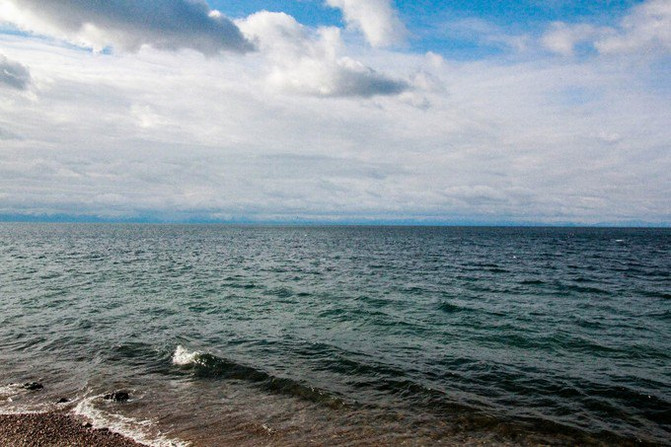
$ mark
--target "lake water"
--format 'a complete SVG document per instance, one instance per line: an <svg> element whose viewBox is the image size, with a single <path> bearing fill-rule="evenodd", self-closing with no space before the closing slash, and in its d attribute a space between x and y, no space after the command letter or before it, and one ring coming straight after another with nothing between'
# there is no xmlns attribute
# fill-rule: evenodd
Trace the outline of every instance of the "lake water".
<svg viewBox="0 0 671 447"><path fill-rule="evenodd" d="M431 445L457 443L469 445L671 445L671 229L416 227L283 227L206 225L44 224L0 223L0 412L43 411L60 407L92 418L95 422L154 445ZM114 390L128 390L131 400L120 403L103 397ZM43 390L27 391L16 384L41 381ZM70 402L55 404L63 396Z"/></svg>

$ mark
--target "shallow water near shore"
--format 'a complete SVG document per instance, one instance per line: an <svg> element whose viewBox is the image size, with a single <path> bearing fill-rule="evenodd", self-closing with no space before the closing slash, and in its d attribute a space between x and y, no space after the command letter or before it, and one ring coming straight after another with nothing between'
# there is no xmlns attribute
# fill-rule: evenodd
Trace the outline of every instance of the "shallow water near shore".
<svg viewBox="0 0 671 447"><path fill-rule="evenodd" d="M62 407L152 445L433 445L437 444L498 445L671 445L671 229L358 227L279 227L206 225L0 224L0 412L43 411ZM120 403L103 397L114 390L128 390L131 399ZM32 392L15 384L39 380L45 388Z"/></svg>

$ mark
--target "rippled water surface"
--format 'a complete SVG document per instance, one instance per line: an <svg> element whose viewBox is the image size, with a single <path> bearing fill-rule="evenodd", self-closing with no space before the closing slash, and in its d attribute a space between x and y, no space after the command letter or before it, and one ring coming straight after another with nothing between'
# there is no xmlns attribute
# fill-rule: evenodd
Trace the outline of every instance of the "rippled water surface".
<svg viewBox="0 0 671 447"><path fill-rule="evenodd" d="M54 408L58 399L66 396L70 410L156 445L189 444L196 445L432 445L439 442L479 445L671 444L671 231L659 229L352 227L240 227L228 226L0 224L0 412ZM131 391L128 403L105 400L102 395L120 389ZM30 392L14 384L40 380L45 389Z"/></svg>

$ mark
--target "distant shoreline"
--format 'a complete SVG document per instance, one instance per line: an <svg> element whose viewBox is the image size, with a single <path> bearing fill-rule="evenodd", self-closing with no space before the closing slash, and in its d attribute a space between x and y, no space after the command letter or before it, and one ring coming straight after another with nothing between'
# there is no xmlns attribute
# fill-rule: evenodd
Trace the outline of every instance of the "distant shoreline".
<svg viewBox="0 0 671 447"><path fill-rule="evenodd" d="M464 228L553 229L576 229L625 230L629 229L666 230L671 230L671 223L648 222L598 223L593 224L564 222L554 223L530 222L454 222L413 220L409 221L385 220L336 220L332 221L306 220L269 220L239 220L225 221L203 220L189 220L127 219L109 219L84 217L80 218L69 216L12 216L0 215L0 224L105 225L176 226L213 226L236 227L294 227L298 228L341 227L349 227L430 228Z"/></svg>

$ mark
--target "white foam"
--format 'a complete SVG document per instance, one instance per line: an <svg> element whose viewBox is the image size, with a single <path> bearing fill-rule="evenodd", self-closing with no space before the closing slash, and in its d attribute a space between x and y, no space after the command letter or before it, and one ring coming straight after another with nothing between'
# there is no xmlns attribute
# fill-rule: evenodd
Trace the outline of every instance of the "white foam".
<svg viewBox="0 0 671 447"><path fill-rule="evenodd" d="M38 414L47 414L51 412L50 408L40 409L15 407L13 408L0 408L0 415L9 415Z"/></svg>
<svg viewBox="0 0 671 447"><path fill-rule="evenodd" d="M23 391L22 386L19 384L15 384L11 383L13 384L9 384L1 386L0 387L0 399L10 397L18 394Z"/></svg>
<svg viewBox="0 0 671 447"><path fill-rule="evenodd" d="M116 413L112 413L96 408L95 403L101 399L104 395L100 395L92 396L82 399L72 411L75 415L82 416L90 420L93 427L97 429L104 428L145 445L153 447L188 447L190 443L182 441L171 439L162 434L151 420L139 420Z"/></svg>
<svg viewBox="0 0 671 447"><path fill-rule="evenodd" d="M197 351L190 351L180 345L178 345L172 357L172 362L173 364L182 366L187 365L198 363L198 357L201 353Z"/></svg>
<svg viewBox="0 0 671 447"><path fill-rule="evenodd" d="M23 414L43 414L53 411L53 404L23 404L15 402L12 398L7 398L4 402L0 402L0 414L4 415Z"/></svg>
<svg viewBox="0 0 671 447"><path fill-rule="evenodd" d="M14 383L0 386L0 414L39 414L49 412L52 408L52 404L46 403L24 402L24 398L31 393L30 391L24 388L23 384Z"/></svg>

